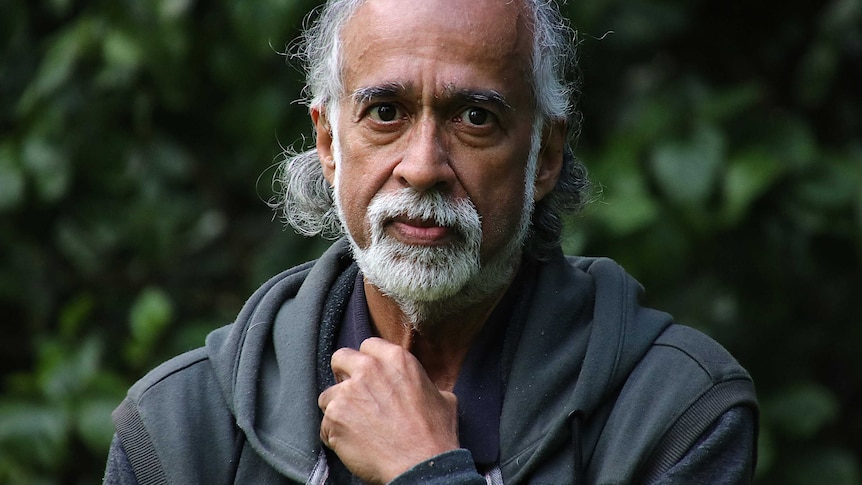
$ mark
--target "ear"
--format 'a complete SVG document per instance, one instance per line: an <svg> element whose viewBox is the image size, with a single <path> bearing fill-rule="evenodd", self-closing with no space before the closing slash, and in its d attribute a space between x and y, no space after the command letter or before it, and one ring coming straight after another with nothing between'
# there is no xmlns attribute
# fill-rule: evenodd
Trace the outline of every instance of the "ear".
<svg viewBox="0 0 862 485"><path fill-rule="evenodd" d="M564 122L555 122L544 125L542 136L542 142L537 162L534 199L537 203L554 189L559 178L563 166L566 126Z"/></svg>
<svg viewBox="0 0 862 485"><path fill-rule="evenodd" d="M322 166L324 176L330 184L334 184L335 166L335 160L333 154L333 139L331 126L326 115L326 106L314 106L309 109L309 113L316 132L316 149L319 160Z"/></svg>

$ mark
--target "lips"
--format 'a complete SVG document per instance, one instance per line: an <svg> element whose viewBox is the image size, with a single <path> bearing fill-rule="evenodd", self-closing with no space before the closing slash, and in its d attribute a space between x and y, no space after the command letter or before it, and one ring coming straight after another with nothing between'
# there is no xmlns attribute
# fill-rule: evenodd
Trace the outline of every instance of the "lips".
<svg viewBox="0 0 862 485"><path fill-rule="evenodd" d="M438 225L435 221L431 220L402 217L397 217L388 221L386 225L388 232L404 243L418 245L438 245L450 242L454 235L454 231L448 227Z"/></svg>

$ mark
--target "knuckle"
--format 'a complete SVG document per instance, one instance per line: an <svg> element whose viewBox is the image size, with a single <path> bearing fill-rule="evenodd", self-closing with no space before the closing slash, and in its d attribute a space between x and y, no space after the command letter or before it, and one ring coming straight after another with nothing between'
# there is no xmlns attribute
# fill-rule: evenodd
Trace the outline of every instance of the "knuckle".
<svg viewBox="0 0 862 485"><path fill-rule="evenodd" d="M324 414L324 418L330 425L336 423L341 422L344 408L343 401L344 400L336 399L330 402L326 408Z"/></svg>
<svg viewBox="0 0 862 485"><path fill-rule="evenodd" d="M361 343L360 348L360 352L365 353L373 353L379 349L384 341L380 338L376 337L371 337L366 339Z"/></svg>
<svg viewBox="0 0 862 485"><path fill-rule="evenodd" d="M317 402L320 409L325 411L326 407L327 409L327 404L329 400L329 396L327 395L326 391L325 391L318 396L318 400Z"/></svg>
<svg viewBox="0 0 862 485"><path fill-rule="evenodd" d="M382 370L382 367L379 359L375 356L362 354L357 358L352 376L361 380L368 377L373 377L380 374Z"/></svg>

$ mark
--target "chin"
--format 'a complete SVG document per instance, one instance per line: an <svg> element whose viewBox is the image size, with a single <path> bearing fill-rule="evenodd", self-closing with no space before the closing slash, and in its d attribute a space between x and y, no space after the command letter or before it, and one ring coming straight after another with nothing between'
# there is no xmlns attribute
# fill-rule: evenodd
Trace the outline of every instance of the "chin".
<svg viewBox="0 0 862 485"><path fill-rule="evenodd" d="M474 276L455 289L450 284L443 288L438 288L392 293L383 288L380 289L392 298L399 306L406 319L405 323L421 334L422 329L445 321L469 308L490 298L498 296L510 283L518 266L517 260L508 259L480 267Z"/></svg>

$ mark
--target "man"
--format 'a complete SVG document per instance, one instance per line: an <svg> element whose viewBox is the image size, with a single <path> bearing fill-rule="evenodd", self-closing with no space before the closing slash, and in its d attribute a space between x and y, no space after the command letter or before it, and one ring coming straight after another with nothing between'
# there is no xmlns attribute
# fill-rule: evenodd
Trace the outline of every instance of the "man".
<svg viewBox="0 0 862 485"><path fill-rule="evenodd" d="M117 430L106 474L106 483L668 483L738 483L750 481L754 463L756 403L750 377L720 346L696 331L673 324L667 315L637 305L640 286L609 260L562 257L559 246L561 213L581 204L589 183L566 143L573 89L563 77L569 60L568 32L552 4L537 0L331 0L306 34L304 48L317 149L287 157L283 167L284 200L277 204L301 234L344 234L321 258L276 276L251 297L233 325L213 332L203 348L168 361L136 384L114 415Z"/></svg>

